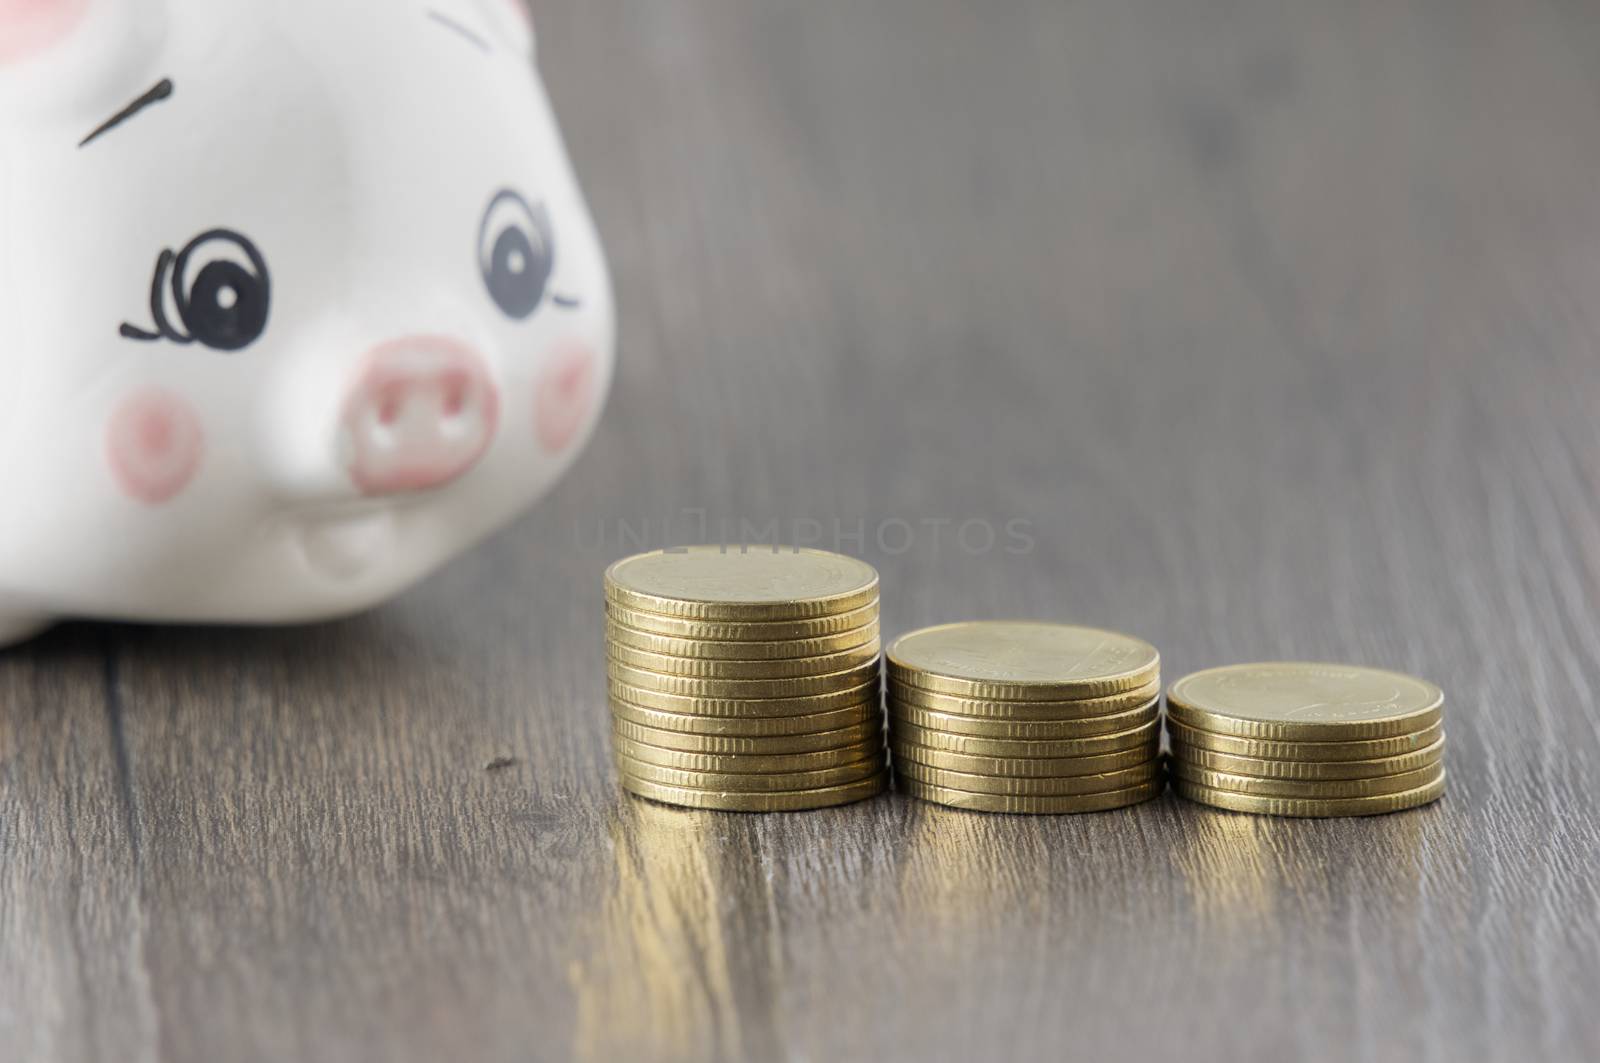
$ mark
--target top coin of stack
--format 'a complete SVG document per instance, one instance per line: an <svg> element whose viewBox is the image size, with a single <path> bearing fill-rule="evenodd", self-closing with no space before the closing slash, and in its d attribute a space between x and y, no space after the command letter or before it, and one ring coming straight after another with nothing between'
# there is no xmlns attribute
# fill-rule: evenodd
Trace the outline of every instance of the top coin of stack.
<svg viewBox="0 0 1600 1063"><path fill-rule="evenodd" d="M608 674L616 761L624 789L664 803L732 811L775 811L819 808L867 798L884 790L887 782L880 699L879 580L872 566L839 554L769 546L688 547L642 554L616 562L606 572Z"/></svg>
<svg viewBox="0 0 1600 1063"><path fill-rule="evenodd" d="M989 812L1058 813L1106 810L1141 802L1160 794L1163 784L1159 747L1159 656L1155 648L1139 639L1106 631L1048 623L991 621L935 626L900 637L888 649L890 737L897 787L912 796L956 807Z"/></svg>
<svg viewBox="0 0 1600 1063"><path fill-rule="evenodd" d="M1398 811L1436 801L1444 792L1442 692L1431 683L1395 672L1335 664L1269 663L1238 665L1202 671L1178 680L1167 693L1167 716L1175 789L1184 798L1229 810L1273 815L1315 817L1367 815Z"/></svg>

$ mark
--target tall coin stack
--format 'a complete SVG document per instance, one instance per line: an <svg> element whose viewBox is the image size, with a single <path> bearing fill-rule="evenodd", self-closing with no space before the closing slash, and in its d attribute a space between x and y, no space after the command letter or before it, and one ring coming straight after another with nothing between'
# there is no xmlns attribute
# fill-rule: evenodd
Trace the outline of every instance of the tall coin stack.
<svg viewBox="0 0 1600 1063"><path fill-rule="evenodd" d="M1233 811L1284 816L1321 817L1381 814L1437 801L1444 791L1442 691L1431 683L1395 672L1334 664L1266 663L1215 668L1184 677L1169 689L1167 717L1175 790L1186 799Z"/></svg>
<svg viewBox="0 0 1600 1063"><path fill-rule="evenodd" d="M991 621L953 624L924 629L901 637L888 649L890 739L897 788L915 797L964 809L1009 813L1066 813L1110 810L1157 797L1164 785L1160 755L1159 656L1154 647L1138 639L1106 631L1048 623Z"/></svg>
<svg viewBox="0 0 1600 1063"><path fill-rule="evenodd" d="M614 563L606 573L608 675L616 762L623 788L642 797L674 805L729 811L790 811L841 805L876 795L888 785L880 693L879 582L876 570L863 562L824 551L767 546L693 546L643 554Z"/></svg>

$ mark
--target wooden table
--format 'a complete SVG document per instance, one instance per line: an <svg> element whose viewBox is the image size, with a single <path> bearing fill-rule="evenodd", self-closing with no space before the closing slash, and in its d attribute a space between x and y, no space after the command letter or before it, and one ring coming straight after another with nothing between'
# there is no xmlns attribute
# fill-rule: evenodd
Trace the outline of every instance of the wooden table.
<svg viewBox="0 0 1600 1063"><path fill-rule="evenodd" d="M0 1057L21 1061L1040 1058L1572 1060L1600 1053L1600 817L1594 795L1600 735L1600 18L1582 4L871 0L546 0L538 5L544 67L612 257L622 308L622 371L604 428L571 477L526 519L387 608L337 625L281 631L67 627L0 659ZM1343 659L1415 671L1447 688L1450 792L1438 807L1374 820L1291 822L1218 813L1169 798L1114 814L1039 819L967 815L893 796L832 812L751 817L684 812L623 798L611 776L602 677L601 568L633 544L739 536L739 521L859 552L882 570L886 634L961 616L1056 616L1140 633L1163 649L1167 677L1212 664L1272 657Z"/></svg>

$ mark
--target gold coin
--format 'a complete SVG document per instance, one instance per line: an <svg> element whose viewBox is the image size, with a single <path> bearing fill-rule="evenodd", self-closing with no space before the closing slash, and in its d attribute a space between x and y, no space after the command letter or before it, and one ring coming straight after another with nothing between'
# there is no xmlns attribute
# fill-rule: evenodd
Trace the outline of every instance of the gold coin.
<svg viewBox="0 0 1600 1063"><path fill-rule="evenodd" d="M1144 784L1162 775L1163 767L1159 760L1151 760L1131 768L1096 775L1048 777L1014 777L985 775L935 768L910 760L896 760L894 768L897 778L906 778L920 783L969 792L1022 796L1063 796L1107 792Z"/></svg>
<svg viewBox="0 0 1600 1063"><path fill-rule="evenodd" d="M613 751L631 760L684 771L703 773L731 773L772 774L805 772L836 768L863 763L882 756L882 743L860 743L842 748L791 754L728 754L700 753L653 746L613 733Z"/></svg>
<svg viewBox="0 0 1600 1063"><path fill-rule="evenodd" d="M1160 658L1154 647L1139 639L1109 631L1051 623L1012 621L980 621L935 626L901 636L887 652L888 671L896 681L921 689L975 699L1063 701L1114 694L1144 686L1157 678Z"/></svg>
<svg viewBox="0 0 1600 1063"><path fill-rule="evenodd" d="M972 716L1022 720L1091 720L1149 708L1160 698L1160 685L1158 680L1126 692L1098 697L1065 701L1028 701L967 698L927 691L901 683L891 677L888 684L889 696L895 700L929 710Z"/></svg>
<svg viewBox="0 0 1600 1063"><path fill-rule="evenodd" d="M1446 778L1442 769L1436 780L1415 789L1392 794L1363 797L1324 799L1299 799L1242 794L1200 786L1178 778L1173 779L1174 790L1184 799L1232 811L1264 815L1317 818L1384 814L1416 807L1436 801L1444 793Z"/></svg>
<svg viewBox="0 0 1600 1063"><path fill-rule="evenodd" d="M1159 751L1159 727L1147 725L1118 733L1121 744L1112 749L1096 748L1085 750L1085 739L1073 738L1053 740L991 738L952 733L913 725L891 714L890 731L894 739L931 749L973 755L1028 759L1068 758L1105 755L1133 750L1149 750L1152 757Z"/></svg>
<svg viewBox="0 0 1600 1063"><path fill-rule="evenodd" d="M654 653L615 643L607 645L608 659L614 663L659 674L711 679L747 680L770 680L819 676L877 663L880 648L875 640L860 647L823 656L753 661L680 657Z"/></svg>
<svg viewBox="0 0 1600 1063"><path fill-rule="evenodd" d="M744 699L786 698L838 692L875 681L879 675L879 659L875 656L868 662L848 669L820 675L772 679L729 679L668 675L611 661L608 665L608 677L614 681L659 692L692 697Z"/></svg>
<svg viewBox="0 0 1600 1063"><path fill-rule="evenodd" d="M1103 734L1083 734L1083 721L1020 721L985 719L935 712L892 702L889 707L892 724L896 729L902 724L926 730L981 738L1069 743L1076 752L1058 755L1075 755L1079 752L1103 752L1126 747L1159 735L1159 715L1154 709L1130 715L1140 722L1135 726Z"/></svg>
<svg viewBox="0 0 1600 1063"><path fill-rule="evenodd" d="M1393 671L1345 665L1295 662L1276 662L1230 666L1202 671L1179 679L1168 690L1168 716L1190 727L1232 736L1281 741L1350 740L1386 738L1424 730L1441 720L1443 693L1431 683Z"/></svg>
<svg viewBox="0 0 1600 1063"><path fill-rule="evenodd" d="M926 784L898 775L895 782L896 789L912 797L961 809L993 813L1026 814L1063 814L1107 811L1148 801L1160 795L1166 782L1159 778L1124 789L1085 795L1053 796L1025 796L976 793Z"/></svg>
<svg viewBox="0 0 1600 1063"><path fill-rule="evenodd" d="M813 549L766 546L721 546L712 545L670 549L638 555L615 562L605 573L606 598L626 608L699 619L749 621L805 619L854 611L877 599L879 590L878 574L869 564L845 556Z"/></svg>
<svg viewBox="0 0 1600 1063"><path fill-rule="evenodd" d="M607 619L630 629L681 639L733 642L777 642L833 636L857 630L878 622L879 602L873 601L866 605L846 613L787 621L721 621L687 618L627 609L613 602L606 602Z"/></svg>
<svg viewBox="0 0 1600 1063"><path fill-rule="evenodd" d="M962 713L945 713L913 703L902 701L892 691L886 702L892 715L916 713L941 720L947 715L956 717L963 721L979 720L980 726L992 724L1041 724L1045 726L1032 729L1031 733L1044 733L1055 739L1087 737L1124 731L1143 724L1159 716L1159 702L1151 701L1131 710L1109 715L1082 718L1052 719L975 716ZM954 733L967 733L972 729L964 723L955 723L948 728Z"/></svg>
<svg viewBox="0 0 1600 1063"><path fill-rule="evenodd" d="M752 718L773 718L786 716L809 715L878 700L879 690L875 681L831 693L796 697L761 699L751 698L706 698L663 693L611 680L607 687L613 699L648 708L679 714Z"/></svg>
<svg viewBox="0 0 1600 1063"><path fill-rule="evenodd" d="M1346 741L1276 741L1221 735L1188 727L1169 716L1165 722L1174 743L1231 755L1271 760L1311 761L1315 760L1344 761L1368 760L1405 754L1428 748L1443 736L1442 724L1438 723L1416 733L1386 738L1362 739Z"/></svg>
<svg viewBox="0 0 1600 1063"><path fill-rule="evenodd" d="M1310 781L1274 779L1211 771L1175 760L1172 767L1175 777L1205 788L1244 794L1302 799L1353 798L1395 793L1415 789L1432 781L1443 773L1443 766L1439 764L1399 773L1391 776L1360 779Z"/></svg>
<svg viewBox="0 0 1600 1063"><path fill-rule="evenodd" d="M817 789L770 793L749 793L696 789L659 784L631 776L622 776L620 781L623 788L639 796L662 803L706 810L754 812L803 811L848 804L878 795L887 789L888 773L883 772L866 779L838 786Z"/></svg>
<svg viewBox="0 0 1600 1063"><path fill-rule="evenodd" d="M613 732L615 736L662 749L722 756L780 756L848 750L853 753L859 750L865 755L883 747L882 723L874 719L833 730L808 734L771 736L709 735L675 731L642 725L625 718L613 718Z"/></svg>
<svg viewBox="0 0 1600 1063"><path fill-rule="evenodd" d="M633 705L612 699L611 708L614 717L648 727L692 734L747 737L810 734L835 730L869 721L881 723L881 709L875 701L816 714L769 718L754 718L684 715Z"/></svg>
<svg viewBox="0 0 1600 1063"><path fill-rule="evenodd" d="M879 624L874 620L861 627L835 634L812 638L763 641L726 641L666 636L633 628L608 619L605 638L611 643L654 653L711 660L764 661L819 657L879 643Z"/></svg>
<svg viewBox="0 0 1600 1063"><path fill-rule="evenodd" d="M1132 768L1149 762L1159 755L1153 742L1117 752L1081 757L998 757L967 754L925 747L900 739L897 732L891 734L890 746L897 763L903 760L941 769L993 776L1046 778L1095 775Z"/></svg>
<svg viewBox="0 0 1600 1063"><path fill-rule="evenodd" d="M1385 777L1438 764L1442 759L1445 739L1441 738L1422 749L1394 756L1372 759L1337 761L1311 761L1277 760L1231 755L1193 746L1177 741L1173 741L1173 757L1177 761L1208 770L1264 778L1293 779L1309 781L1344 780Z"/></svg>
<svg viewBox="0 0 1600 1063"><path fill-rule="evenodd" d="M886 766L886 760L881 754L874 758L843 766L806 772L777 774L759 773L706 773L670 768L617 756L617 766L619 774L659 784L706 790L755 793L810 790L848 784L881 774Z"/></svg>

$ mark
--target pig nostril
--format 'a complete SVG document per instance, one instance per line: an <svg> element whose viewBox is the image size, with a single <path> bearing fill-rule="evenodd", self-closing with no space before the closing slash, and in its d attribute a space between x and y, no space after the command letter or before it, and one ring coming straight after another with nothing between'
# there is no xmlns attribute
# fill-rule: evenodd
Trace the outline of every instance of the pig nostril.
<svg viewBox="0 0 1600 1063"><path fill-rule="evenodd" d="M404 395L398 388L390 388L381 397L378 408L378 421L384 428L392 428L399 421L404 404Z"/></svg>
<svg viewBox="0 0 1600 1063"><path fill-rule="evenodd" d="M443 403L443 412L448 418L455 419L460 418L466 408L468 383L464 374L453 374L445 381Z"/></svg>

